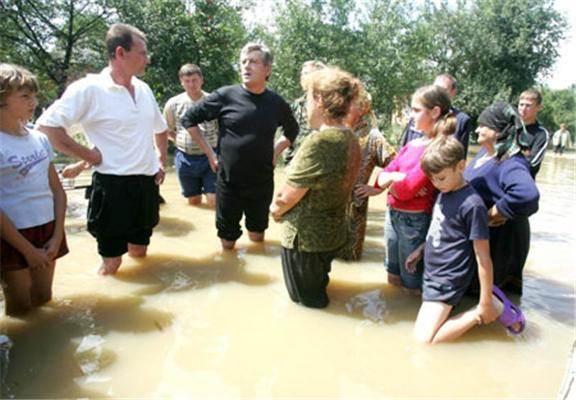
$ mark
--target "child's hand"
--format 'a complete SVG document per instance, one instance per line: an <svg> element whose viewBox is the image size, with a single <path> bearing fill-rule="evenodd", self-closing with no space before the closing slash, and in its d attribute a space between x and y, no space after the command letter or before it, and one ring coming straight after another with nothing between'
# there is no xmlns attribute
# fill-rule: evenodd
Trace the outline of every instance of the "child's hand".
<svg viewBox="0 0 576 400"><path fill-rule="evenodd" d="M374 196L382 193L383 189L373 187L373 186L362 184L358 184L355 188L354 194L360 199L362 199L370 196Z"/></svg>
<svg viewBox="0 0 576 400"><path fill-rule="evenodd" d="M396 172L381 172L378 176L378 186L384 189L391 185L392 183L401 181L406 177L406 173Z"/></svg>
<svg viewBox="0 0 576 400"><path fill-rule="evenodd" d="M391 172L390 175L390 179L394 182L399 182L405 179L406 178L406 174L401 172Z"/></svg>
<svg viewBox="0 0 576 400"><path fill-rule="evenodd" d="M56 257L60 248L61 243L62 239L61 237L56 237L56 235L54 235L44 244L43 249L50 260L54 260Z"/></svg>
<svg viewBox="0 0 576 400"><path fill-rule="evenodd" d="M34 250L26 253L25 258L28 266L33 269L40 268L45 268L49 266L51 261L47 253L44 249L38 248L34 248Z"/></svg>
<svg viewBox="0 0 576 400"><path fill-rule="evenodd" d="M419 262L423 257L423 255L424 245L421 245L416 249L406 258L405 265L406 270L410 273L415 273L417 268L417 265Z"/></svg>
<svg viewBox="0 0 576 400"><path fill-rule="evenodd" d="M479 321L482 324L488 324L496 320L500 316L497 309L491 301L490 303L486 304L478 304L477 309Z"/></svg>

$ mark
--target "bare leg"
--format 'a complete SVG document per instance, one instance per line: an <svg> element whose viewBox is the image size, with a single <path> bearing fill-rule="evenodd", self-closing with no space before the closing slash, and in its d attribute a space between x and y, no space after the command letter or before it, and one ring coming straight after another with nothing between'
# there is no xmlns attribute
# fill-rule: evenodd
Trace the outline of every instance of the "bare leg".
<svg viewBox="0 0 576 400"><path fill-rule="evenodd" d="M264 232L250 232L250 231L248 232L249 238L250 240L254 242L263 242L264 240L265 235Z"/></svg>
<svg viewBox="0 0 576 400"><path fill-rule="evenodd" d="M401 279L399 275L391 274L392 273L387 273L387 282L392 285L395 286L400 287L402 286L401 281Z"/></svg>
<svg viewBox="0 0 576 400"><path fill-rule="evenodd" d="M24 314L28 312L33 308L31 296L31 288L32 282L29 268L19 270L2 272L2 287L5 299L5 314L11 316L16 316Z"/></svg>
<svg viewBox="0 0 576 400"><path fill-rule="evenodd" d="M147 253L147 245L139 245L128 243L128 252L129 256L135 258L139 258L146 257Z"/></svg>
<svg viewBox="0 0 576 400"><path fill-rule="evenodd" d="M54 275L54 271L56 262L54 259L47 268L30 269L30 272L32 284L30 294L33 307L37 307L49 302L52 298L52 287Z"/></svg>
<svg viewBox="0 0 576 400"><path fill-rule="evenodd" d="M229 241L221 238L221 243L223 250L230 250L234 249L234 248L236 241Z"/></svg>
<svg viewBox="0 0 576 400"><path fill-rule="evenodd" d="M451 341L459 337L472 328L480 323L476 307L455 316L446 321L438 330L432 342L433 343L437 343Z"/></svg>
<svg viewBox="0 0 576 400"><path fill-rule="evenodd" d="M101 275L112 275L116 273L122 262L122 257L120 256L118 257L102 257L102 263L99 269L98 273Z"/></svg>
<svg viewBox="0 0 576 400"><path fill-rule="evenodd" d="M193 206L200 205L202 200L201 194L197 196L192 196L187 198L188 200L188 204L191 205L195 205Z"/></svg>
<svg viewBox="0 0 576 400"><path fill-rule="evenodd" d="M421 306L415 324L413 335L415 340L422 343L432 343L438 331L446 321L453 307L447 304L440 302L424 301Z"/></svg>
<svg viewBox="0 0 576 400"><path fill-rule="evenodd" d="M216 197L214 193L207 193L206 196L209 208L215 209L216 205Z"/></svg>

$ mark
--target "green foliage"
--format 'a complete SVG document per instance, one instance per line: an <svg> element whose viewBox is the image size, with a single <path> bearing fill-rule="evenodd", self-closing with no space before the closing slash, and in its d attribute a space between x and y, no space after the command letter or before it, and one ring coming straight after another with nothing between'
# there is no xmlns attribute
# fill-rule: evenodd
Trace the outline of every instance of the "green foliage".
<svg viewBox="0 0 576 400"><path fill-rule="evenodd" d="M543 98L542 105L542 109L538 115L539 121L548 129L551 135L556 131L561 123L565 123L573 138L576 137L576 85L572 85L572 87L564 90L551 90L545 87L539 88Z"/></svg>
<svg viewBox="0 0 576 400"><path fill-rule="evenodd" d="M369 0L362 2L347 0L316 0L309 2L294 0L289 0L281 9L276 20L276 71L271 82L287 98L294 99L301 95L299 79L301 65L305 60L315 59L340 67L359 77L366 85L373 98L374 107L383 125L389 125L393 113L407 98L417 85L425 80L425 54L429 46L427 41L421 41L424 32L409 18L414 12L414 8L405 2L390 0Z"/></svg>
<svg viewBox="0 0 576 400"><path fill-rule="evenodd" d="M238 75L234 67L238 58L239 51L244 42L246 35L240 16L241 8L231 6L222 0L196 0L185 3L181 0L116 0L115 4L119 19L123 22L136 26L147 34L148 49L152 56L144 78L153 89L157 98L161 104L182 90L178 80L178 70L184 63L195 63L202 68L205 80L205 89L211 90L236 81Z"/></svg>
<svg viewBox="0 0 576 400"><path fill-rule="evenodd" d="M393 116L405 108L411 94L417 87L430 82L439 72L449 72L459 80L459 93L455 105L474 116L497 98L514 102L521 91L535 84L537 77L546 74L558 58L558 45L568 30L567 20L554 9L553 0L530 2L523 0L471 0L412 2L397 0L274 0L276 13L274 24L246 28L241 14L249 8L252 13L260 13L258 0L1 0L0 5L0 60L17 63L27 67L39 76L41 83L41 105L45 105L60 94L68 82L103 67L107 63L102 39L109 25L118 21L135 25L147 34L151 63L144 78L161 104L180 91L177 72L182 64L190 62L200 65L205 74L205 88L209 90L238 81L238 56L240 48L249 40L262 40L275 51L275 64L270 86L290 101L302 95L299 78L301 64L306 60L317 59L350 71L364 82L372 95L374 108L382 126L388 127ZM574 133L574 89L556 92L543 88L545 108L540 115L543 123L552 130L564 119Z"/></svg>
<svg viewBox="0 0 576 400"><path fill-rule="evenodd" d="M39 76L43 94L53 98L62 93L68 81L103 63L103 59L100 44L106 30L107 21L111 14L110 10L102 7L96 2L89 0L4 0L0 2L0 46L0 54L5 60L27 67Z"/></svg>
<svg viewBox="0 0 576 400"><path fill-rule="evenodd" d="M528 2L524 0L478 0L473 2L461 0L452 8L445 2L438 5L434 3L427 3L424 8L422 21L434 41L435 50L429 55L435 72L448 72L456 76L460 84L460 94L457 99L457 104L471 115L478 115L484 107L496 99L515 101L517 96L524 90L534 85L538 75L550 69L558 58L558 44L565 34L567 20L554 9L552 0L545 0L537 2Z"/></svg>

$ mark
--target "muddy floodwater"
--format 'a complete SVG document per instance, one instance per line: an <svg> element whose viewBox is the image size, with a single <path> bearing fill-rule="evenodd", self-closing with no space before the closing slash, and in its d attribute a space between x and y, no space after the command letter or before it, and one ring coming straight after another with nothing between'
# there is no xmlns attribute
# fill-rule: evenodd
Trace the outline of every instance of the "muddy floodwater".
<svg viewBox="0 0 576 400"><path fill-rule="evenodd" d="M334 261L328 289L331 302L326 310L311 310L292 303L285 289L280 262L279 226L272 221L263 244L250 244L245 234L238 242L236 251L222 252L215 231L213 210L188 206L180 195L177 180L172 170L161 190L167 202L161 208L161 221L154 234L146 260L126 258L116 277L100 277L95 273L99 260L94 239L85 231L85 204L79 191L69 191L68 242L71 252L57 263L53 302L24 319L0 317L0 333L10 338L2 351L1 398L220 398L340 398L363 399L424 398L557 398L575 336L576 229L575 171L573 154L561 159L548 154L537 180L541 193L540 211L531 218L532 242L524 280L524 295L510 298L521 305L528 320L527 330L520 337L510 337L498 323L476 328L456 343L431 347L412 343L412 328L421 300L405 296L401 291L386 284L383 263L383 243L384 195L371 200L365 252L361 262ZM282 182L282 170L277 170L277 183ZM470 298L461 307L473 306Z"/></svg>

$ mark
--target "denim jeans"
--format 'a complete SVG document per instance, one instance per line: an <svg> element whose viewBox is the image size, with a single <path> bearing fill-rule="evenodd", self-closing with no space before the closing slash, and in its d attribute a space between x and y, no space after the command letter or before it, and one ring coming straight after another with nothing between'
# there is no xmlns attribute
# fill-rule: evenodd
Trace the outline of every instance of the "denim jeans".
<svg viewBox="0 0 576 400"><path fill-rule="evenodd" d="M399 276L404 287L414 289L420 289L422 285L423 264L422 259L418 264L415 272L411 273L406 270L405 263L408 256L421 244L425 241L431 218L430 214L423 212L414 213L410 212L405 212L393 209L389 209L386 217L384 233L386 248L386 254L385 263L388 273Z"/></svg>

